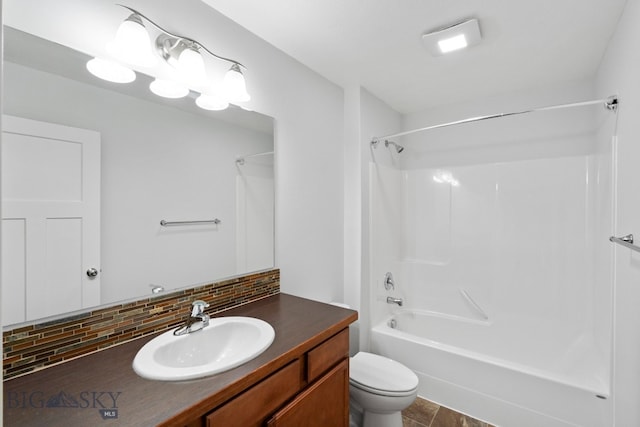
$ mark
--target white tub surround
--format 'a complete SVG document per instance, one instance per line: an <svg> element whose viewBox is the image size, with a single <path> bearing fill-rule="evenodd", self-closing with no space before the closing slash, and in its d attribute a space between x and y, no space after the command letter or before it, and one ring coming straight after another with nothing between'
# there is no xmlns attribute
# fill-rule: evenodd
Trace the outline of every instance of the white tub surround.
<svg viewBox="0 0 640 427"><path fill-rule="evenodd" d="M468 124L414 134L396 141L405 147L393 166L375 162L370 165L372 351L397 360L417 372L421 380L418 395L497 425L538 426L610 426L612 343L611 217L614 188L611 136L615 131L616 115L602 108L587 106ZM384 286L387 272L393 273L394 287ZM388 150L381 146L374 150L374 160ZM386 303L390 296L392 302L402 299L402 306Z"/></svg>

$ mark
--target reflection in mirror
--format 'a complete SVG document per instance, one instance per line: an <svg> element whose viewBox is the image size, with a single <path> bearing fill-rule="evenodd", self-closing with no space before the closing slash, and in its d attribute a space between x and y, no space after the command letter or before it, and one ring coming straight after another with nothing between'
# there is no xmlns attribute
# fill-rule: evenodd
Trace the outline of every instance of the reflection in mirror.
<svg viewBox="0 0 640 427"><path fill-rule="evenodd" d="M208 112L195 107L192 99L173 100L156 97L147 90L151 78L139 74L135 85L122 86L98 80L86 71L87 55L18 30L5 26L2 169L3 220L2 251L3 326L92 307L181 288L273 267L274 180L273 163L273 119L235 106L220 112ZM191 224L160 225L161 220L170 222L197 221Z"/></svg>

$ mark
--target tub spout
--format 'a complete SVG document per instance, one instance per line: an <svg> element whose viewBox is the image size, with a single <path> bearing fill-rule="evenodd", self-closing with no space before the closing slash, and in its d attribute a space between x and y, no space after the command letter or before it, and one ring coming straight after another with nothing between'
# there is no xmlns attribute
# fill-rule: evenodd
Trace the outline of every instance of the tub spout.
<svg viewBox="0 0 640 427"><path fill-rule="evenodd" d="M400 298L396 298L388 296L386 302L389 304L397 304L398 306L402 306L403 304L403 300Z"/></svg>

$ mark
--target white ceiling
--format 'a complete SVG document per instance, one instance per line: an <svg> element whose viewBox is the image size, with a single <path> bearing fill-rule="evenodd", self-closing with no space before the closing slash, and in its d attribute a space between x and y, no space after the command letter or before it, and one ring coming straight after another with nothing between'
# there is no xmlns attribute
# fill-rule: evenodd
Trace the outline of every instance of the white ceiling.
<svg viewBox="0 0 640 427"><path fill-rule="evenodd" d="M401 113L411 113L440 105L461 102L491 95L531 89L591 78L595 73L627 0L329 0L201 0L307 66L340 85L359 84ZM481 45L446 56L433 57L421 46L421 35L427 31L473 17L479 19L483 40Z"/></svg>

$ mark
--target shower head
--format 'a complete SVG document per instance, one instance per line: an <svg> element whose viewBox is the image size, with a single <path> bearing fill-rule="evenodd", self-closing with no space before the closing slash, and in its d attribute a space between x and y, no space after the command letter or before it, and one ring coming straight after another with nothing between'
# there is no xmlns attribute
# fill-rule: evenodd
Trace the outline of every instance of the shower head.
<svg viewBox="0 0 640 427"><path fill-rule="evenodd" d="M393 141L387 140L385 140L385 147L389 148L389 145L393 145L395 148L397 153L401 153L404 149L404 147L398 144Z"/></svg>

